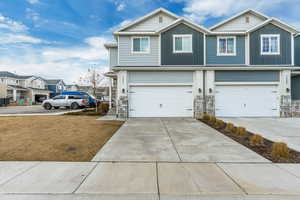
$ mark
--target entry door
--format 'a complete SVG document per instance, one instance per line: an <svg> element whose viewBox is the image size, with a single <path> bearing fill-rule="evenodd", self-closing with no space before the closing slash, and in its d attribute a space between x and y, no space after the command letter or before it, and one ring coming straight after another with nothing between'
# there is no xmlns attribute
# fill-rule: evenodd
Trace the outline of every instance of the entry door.
<svg viewBox="0 0 300 200"><path fill-rule="evenodd" d="M140 87L136 86L130 88L129 103L129 116L132 117L193 117L193 100L192 87L188 86L168 86L170 87L162 86L146 86Z"/></svg>
<svg viewBox="0 0 300 200"><path fill-rule="evenodd" d="M216 86L215 105L215 111L217 116L234 117L279 117L279 106L278 91L278 87L274 85L274 86Z"/></svg>

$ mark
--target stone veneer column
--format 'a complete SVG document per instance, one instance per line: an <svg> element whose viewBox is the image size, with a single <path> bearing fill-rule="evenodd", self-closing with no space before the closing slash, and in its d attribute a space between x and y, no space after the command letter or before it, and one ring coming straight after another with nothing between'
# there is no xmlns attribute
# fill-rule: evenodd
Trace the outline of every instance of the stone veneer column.
<svg viewBox="0 0 300 200"><path fill-rule="evenodd" d="M120 96L120 98L118 100L118 117L121 118L126 118L124 119L128 118L128 97L126 96Z"/></svg>
<svg viewBox="0 0 300 200"><path fill-rule="evenodd" d="M292 117L292 107L291 96L289 95L282 95L280 101L280 117Z"/></svg>

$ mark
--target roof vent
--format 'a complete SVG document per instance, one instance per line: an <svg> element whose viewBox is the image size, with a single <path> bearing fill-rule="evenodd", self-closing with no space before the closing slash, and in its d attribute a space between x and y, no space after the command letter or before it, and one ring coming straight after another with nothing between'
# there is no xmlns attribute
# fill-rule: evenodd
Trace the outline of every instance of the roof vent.
<svg viewBox="0 0 300 200"><path fill-rule="evenodd" d="M248 23L250 22L250 17L248 16L245 17L245 22Z"/></svg>
<svg viewBox="0 0 300 200"><path fill-rule="evenodd" d="M159 23L163 23L163 17L161 16L159 16Z"/></svg>

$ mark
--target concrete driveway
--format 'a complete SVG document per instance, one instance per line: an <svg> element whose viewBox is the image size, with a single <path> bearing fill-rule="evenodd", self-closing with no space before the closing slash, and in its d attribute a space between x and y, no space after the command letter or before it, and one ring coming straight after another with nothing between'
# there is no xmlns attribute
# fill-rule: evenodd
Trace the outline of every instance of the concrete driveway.
<svg viewBox="0 0 300 200"><path fill-rule="evenodd" d="M234 123L235 125L242 126L246 128L251 132L263 135L264 137L274 141L287 143L289 147L294 149L298 151L300 151L300 118L224 118L225 121Z"/></svg>
<svg viewBox="0 0 300 200"><path fill-rule="evenodd" d="M167 162L270 162L252 151L234 141L195 119L187 118L134 118L128 120L99 152L92 161L121 161L154 162L158 161Z"/></svg>
<svg viewBox="0 0 300 200"><path fill-rule="evenodd" d="M59 113L63 112L70 111L69 109L65 109L65 108L55 110L55 109L50 110L46 110L40 105L35 105L33 106L16 106L0 107L0 115L17 115L40 114Z"/></svg>

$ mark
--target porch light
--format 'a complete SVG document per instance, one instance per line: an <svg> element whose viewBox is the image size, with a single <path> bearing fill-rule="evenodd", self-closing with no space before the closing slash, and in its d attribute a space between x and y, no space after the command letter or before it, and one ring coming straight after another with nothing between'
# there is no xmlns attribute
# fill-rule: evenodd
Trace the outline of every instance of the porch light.
<svg viewBox="0 0 300 200"><path fill-rule="evenodd" d="M209 93L212 93L212 88L209 88Z"/></svg>
<svg viewBox="0 0 300 200"><path fill-rule="evenodd" d="M200 88L198 88L198 92L201 93L202 93L202 89Z"/></svg>

